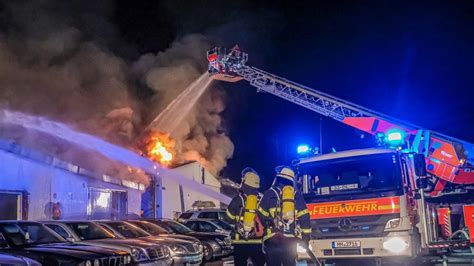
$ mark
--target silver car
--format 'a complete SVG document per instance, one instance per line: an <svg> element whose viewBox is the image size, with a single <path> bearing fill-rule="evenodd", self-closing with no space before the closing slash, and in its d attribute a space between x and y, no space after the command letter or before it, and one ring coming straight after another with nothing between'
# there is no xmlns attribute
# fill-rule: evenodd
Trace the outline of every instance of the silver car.
<svg viewBox="0 0 474 266"><path fill-rule="evenodd" d="M179 222L184 223L189 220L194 219L198 219L219 220L224 220L226 215L226 211L221 209L215 208L208 208L204 209L197 209L189 210L181 214L178 219Z"/></svg>
<svg viewBox="0 0 474 266"><path fill-rule="evenodd" d="M153 236L136 226L126 222L116 221L98 221L103 227L111 231L116 235L123 238L128 238L144 240L154 243L159 243L168 246L174 263L180 265L186 264L187 265L197 265L201 264L203 257L203 252L202 245L189 241L180 239L176 239L172 237Z"/></svg>
<svg viewBox="0 0 474 266"><path fill-rule="evenodd" d="M84 244L128 251L132 256L132 265L154 265L158 266L171 264L172 261L168 247L164 245L136 239L125 239L119 238L106 230L102 226L90 221L63 221L59 222L55 221L42 222L45 225L67 240Z"/></svg>

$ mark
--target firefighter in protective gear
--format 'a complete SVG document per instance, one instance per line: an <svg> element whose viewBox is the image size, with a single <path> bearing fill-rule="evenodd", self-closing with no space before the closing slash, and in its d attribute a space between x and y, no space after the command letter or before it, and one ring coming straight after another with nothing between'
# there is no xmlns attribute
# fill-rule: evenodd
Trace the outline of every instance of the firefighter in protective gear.
<svg viewBox="0 0 474 266"><path fill-rule="evenodd" d="M232 241L234 248L234 265L247 265L247 260L251 258L253 265L264 265L265 261L262 251L262 243L263 227L258 218L257 213L259 194L258 190L260 186L260 178L256 171L251 168L245 168L241 174L242 178L240 190L238 196L234 197L230 203L226 212L226 221L234 225L234 230L232 234Z"/></svg>
<svg viewBox="0 0 474 266"><path fill-rule="evenodd" d="M276 168L276 176L272 186L264 194L260 202L258 210L258 214L265 228L265 233L263 239L263 248L265 255L267 265L295 265L297 257L297 244L301 243L306 247L309 242L311 234L310 219L309 213L301 193L295 189L295 173L290 167L284 166L280 166Z"/></svg>

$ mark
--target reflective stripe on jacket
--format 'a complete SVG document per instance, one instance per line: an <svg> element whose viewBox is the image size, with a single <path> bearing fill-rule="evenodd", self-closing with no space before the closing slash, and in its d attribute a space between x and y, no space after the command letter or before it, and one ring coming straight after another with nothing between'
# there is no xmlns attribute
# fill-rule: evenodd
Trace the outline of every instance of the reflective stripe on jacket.
<svg viewBox="0 0 474 266"><path fill-rule="evenodd" d="M262 222L266 229L263 241L270 238L275 235L279 231L274 224L275 216L281 212L281 189L277 186L273 186L265 192L260 202L258 209L258 214ZM292 234L284 233L283 235L290 237L302 237L301 233L302 234L311 234L310 217L306 204L300 192L295 190L295 217L299 232L293 232Z"/></svg>

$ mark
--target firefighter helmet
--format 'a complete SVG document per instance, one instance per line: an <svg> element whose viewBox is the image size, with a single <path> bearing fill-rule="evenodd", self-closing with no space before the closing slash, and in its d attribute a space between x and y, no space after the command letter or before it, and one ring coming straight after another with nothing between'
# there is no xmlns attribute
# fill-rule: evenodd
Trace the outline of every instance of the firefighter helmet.
<svg viewBox="0 0 474 266"><path fill-rule="evenodd" d="M277 166L275 169L277 178L278 177L280 177L293 182L295 179L295 172L290 167L286 166Z"/></svg>
<svg viewBox="0 0 474 266"><path fill-rule="evenodd" d="M260 178L257 172L253 169L249 167L246 167L241 173L242 179L242 183L240 184L244 184L252 188L259 189L260 185Z"/></svg>

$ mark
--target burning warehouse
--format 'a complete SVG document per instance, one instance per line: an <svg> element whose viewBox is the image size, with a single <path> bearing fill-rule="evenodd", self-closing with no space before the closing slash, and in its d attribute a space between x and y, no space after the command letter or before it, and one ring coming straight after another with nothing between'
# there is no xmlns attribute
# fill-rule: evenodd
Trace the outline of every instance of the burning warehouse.
<svg viewBox="0 0 474 266"><path fill-rule="evenodd" d="M149 186L147 190L148 194L144 194L142 205L146 216L151 217L176 218L180 213L193 208L198 208L205 205L207 207L220 207L223 202L211 194L211 195L202 190L198 190L194 187L177 182L171 178L166 178L166 176L156 176L152 183L156 186L153 192L153 186ZM190 162L174 167L174 171L180 174L186 178L191 182L202 185L209 190L220 193L222 186L220 180L213 175L197 162ZM156 196L156 208L153 208L151 203Z"/></svg>
<svg viewBox="0 0 474 266"><path fill-rule="evenodd" d="M0 165L2 169L0 188L0 219L24 219L35 220L58 219L117 219L140 215L142 211L142 195L145 200L150 195L144 191L148 185L153 184L160 188L152 193L158 207L155 215L159 217L170 217L175 211L181 211L183 206L189 209L190 201L213 200L217 206L221 202L226 202L227 198L219 193L220 182L202 168L196 168L196 164L180 167L177 172L158 167L150 161L131 152L91 136L73 131L61 124L18 113L5 111L1 114ZM211 188L201 184L209 184ZM178 208L174 204L180 202Z"/></svg>
<svg viewBox="0 0 474 266"><path fill-rule="evenodd" d="M27 219L31 220L50 219L88 219L107 218L112 219L125 217L130 213L139 214L141 194L145 187L147 180L142 176L138 176L129 172L127 166L116 163L105 157L95 152L83 149L70 143L58 139L50 135L29 131L23 128L2 124L0 144L0 166L2 170L0 178L0 219Z"/></svg>

